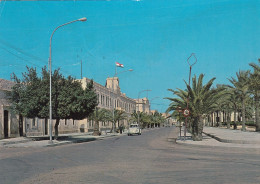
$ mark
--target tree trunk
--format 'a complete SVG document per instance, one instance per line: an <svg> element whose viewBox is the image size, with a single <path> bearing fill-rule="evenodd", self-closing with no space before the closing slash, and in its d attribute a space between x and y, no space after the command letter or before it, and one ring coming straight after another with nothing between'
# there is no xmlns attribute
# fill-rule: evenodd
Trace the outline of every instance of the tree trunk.
<svg viewBox="0 0 260 184"><path fill-rule="evenodd" d="M227 112L227 129L230 129L230 123L231 117L230 119L230 114L231 113Z"/></svg>
<svg viewBox="0 0 260 184"><path fill-rule="evenodd" d="M115 133L116 127L116 122L113 122L113 133Z"/></svg>
<svg viewBox="0 0 260 184"><path fill-rule="evenodd" d="M259 114L259 98L257 93L255 96L255 116L256 130L258 133L260 131L260 127Z"/></svg>
<svg viewBox="0 0 260 184"><path fill-rule="evenodd" d="M245 122L246 121L245 116L245 99L243 99L242 102L242 131L246 131Z"/></svg>
<svg viewBox="0 0 260 184"><path fill-rule="evenodd" d="M195 117L192 124L192 137L193 141L202 141L202 139L203 125L202 118L200 117Z"/></svg>
<svg viewBox="0 0 260 184"><path fill-rule="evenodd" d="M211 113L211 127L213 127L213 121L214 117L213 119L213 113Z"/></svg>
<svg viewBox="0 0 260 184"><path fill-rule="evenodd" d="M237 109L235 105L234 118L234 124L233 129L236 129L237 127L237 119L236 115L237 113Z"/></svg>
<svg viewBox="0 0 260 184"><path fill-rule="evenodd" d="M95 136L99 136L100 135L99 128L99 121L95 121L93 135Z"/></svg>
<svg viewBox="0 0 260 184"><path fill-rule="evenodd" d="M56 119L55 128L55 135L54 139L57 140L58 138L58 128L60 120L59 118Z"/></svg>
<svg viewBox="0 0 260 184"><path fill-rule="evenodd" d="M23 117L20 113L19 116L19 121L18 119L19 125L19 132L20 136L23 136Z"/></svg>

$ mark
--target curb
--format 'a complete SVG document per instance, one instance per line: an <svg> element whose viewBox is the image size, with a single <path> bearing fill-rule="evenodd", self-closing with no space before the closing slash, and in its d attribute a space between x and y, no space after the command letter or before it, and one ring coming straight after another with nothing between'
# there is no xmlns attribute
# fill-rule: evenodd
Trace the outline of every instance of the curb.
<svg viewBox="0 0 260 184"><path fill-rule="evenodd" d="M9 145L14 144L20 143L24 143L32 141L33 140L29 138L26 140L16 141L4 142L0 143L1 146Z"/></svg>
<svg viewBox="0 0 260 184"><path fill-rule="evenodd" d="M239 140L235 140L223 139L211 134L204 132L203 132L204 134L215 139L220 142L227 143L243 144L260 144L260 142L254 141Z"/></svg>

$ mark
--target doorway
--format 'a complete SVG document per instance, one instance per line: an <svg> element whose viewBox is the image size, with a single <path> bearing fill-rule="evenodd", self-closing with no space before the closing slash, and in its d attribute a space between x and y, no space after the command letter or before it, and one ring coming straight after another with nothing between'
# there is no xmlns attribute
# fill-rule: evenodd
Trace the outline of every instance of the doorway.
<svg viewBox="0 0 260 184"><path fill-rule="evenodd" d="M8 125L8 114L9 114L7 110L4 110L4 138L8 138L8 128L9 130Z"/></svg>

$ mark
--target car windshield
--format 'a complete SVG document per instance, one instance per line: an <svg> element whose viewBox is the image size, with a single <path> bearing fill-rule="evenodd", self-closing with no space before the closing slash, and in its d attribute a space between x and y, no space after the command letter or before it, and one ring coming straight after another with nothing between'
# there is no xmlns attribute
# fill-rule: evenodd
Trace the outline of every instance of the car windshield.
<svg viewBox="0 0 260 184"><path fill-rule="evenodd" d="M131 129L133 127L138 127L138 125L130 125Z"/></svg>

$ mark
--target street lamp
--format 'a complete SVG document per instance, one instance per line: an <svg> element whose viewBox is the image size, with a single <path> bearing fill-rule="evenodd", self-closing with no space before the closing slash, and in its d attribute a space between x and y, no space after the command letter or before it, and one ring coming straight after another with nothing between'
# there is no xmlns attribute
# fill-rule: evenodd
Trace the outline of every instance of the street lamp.
<svg viewBox="0 0 260 184"><path fill-rule="evenodd" d="M196 55L195 57L195 53L193 53L188 57L187 62L188 63L190 67L189 68L189 85L190 87L190 82L191 74L192 66L196 64L197 60ZM189 115L189 108L188 110L189 106L189 92L188 94L187 101L187 105L185 110L182 112L188 112L188 114L184 117L186 117L185 120L184 135L184 142L186 139L187 123L187 118ZM190 63L190 61L189 61L192 56L196 59L195 60L194 63Z"/></svg>
<svg viewBox="0 0 260 184"><path fill-rule="evenodd" d="M151 102L156 99L159 98L161 98L157 96L155 97L150 100L150 104L153 104Z"/></svg>
<svg viewBox="0 0 260 184"><path fill-rule="evenodd" d="M153 90L147 89L145 90L143 90L138 93L138 113L137 111L138 115L138 126L140 126L140 121L139 123L140 116L139 118L140 114L139 111L140 113L139 109L139 105L140 103L139 102L140 94L145 91L148 91L146 92L151 91Z"/></svg>
<svg viewBox="0 0 260 184"><path fill-rule="evenodd" d="M56 30L59 29L59 28L72 23L79 21L84 21L88 20L84 17L73 21L68 22L59 26L55 28L51 35L50 39L49 52L49 64L50 80L50 96L49 113L49 129L50 141L52 144L52 104L51 100L52 102L51 93L51 84L52 80L51 79L52 75L51 58L52 51L51 46L52 42L52 38Z"/></svg>
<svg viewBox="0 0 260 184"><path fill-rule="evenodd" d="M182 109L179 105L177 108L177 110L179 113L179 121L180 135L180 140L181 138L181 126L182 128L181 123L180 117L183 110Z"/></svg>

